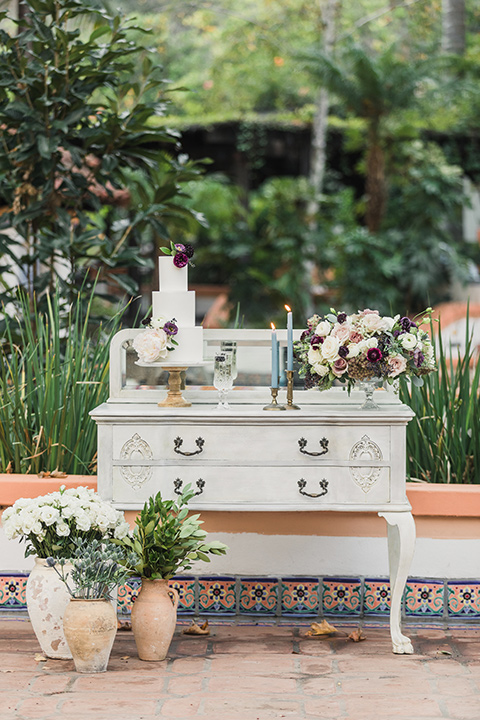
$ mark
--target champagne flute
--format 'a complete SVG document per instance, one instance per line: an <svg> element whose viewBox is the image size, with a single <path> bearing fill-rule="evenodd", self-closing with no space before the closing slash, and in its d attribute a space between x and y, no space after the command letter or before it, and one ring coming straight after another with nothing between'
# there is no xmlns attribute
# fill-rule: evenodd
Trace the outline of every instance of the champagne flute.
<svg viewBox="0 0 480 720"><path fill-rule="evenodd" d="M232 366L232 353L220 353L215 356L214 363L214 370L213 385L219 392L219 402L216 409L231 409L226 400L228 391L232 389L233 385Z"/></svg>
<svg viewBox="0 0 480 720"><path fill-rule="evenodd" d="M237 343L234 341L222 341L220 348L221 354L230 353L232 354L232 380L234 381L237 377Z"/></svg>

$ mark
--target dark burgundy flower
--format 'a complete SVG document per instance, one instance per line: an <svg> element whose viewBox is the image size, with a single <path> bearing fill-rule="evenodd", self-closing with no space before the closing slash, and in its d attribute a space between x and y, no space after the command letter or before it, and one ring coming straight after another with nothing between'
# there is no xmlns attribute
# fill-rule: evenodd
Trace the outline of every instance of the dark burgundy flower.
<svg viewBox="0 0 480 720"><path fill-rule="evenodd" d="M174 265L178 268L181 268L187 265L189 260L188 256L184 253L182 252L178 252L174 257L173 261Z"/></svg>
<svg viewBox="0 0 480 720"><path fill-rule="evenodd" d="M374 363L379 361L382 359L383 355L380 349L378 348L370 348L367 352L367 358L369 362Z"/></svg>
<svg viewBox="0 0 480 720"><path fill-rule="evenodd" d="M415 350L414 355L414 363L417 368L420 368L423 364L425 360L425 357L423 353L419 350Z"/></svg>
<svg viewBox="0 0 480 720"><path fill-rule="evenodd" d="M407 317L405 316L401 318L399 322L402 328L405 332L409 331L412 325L412 321Z"/></svg>
<svg viewBox="0 0 480 720"><path fill-rule="evenodd" d="M347 319L347 314L344 312L342 312L337 315L337 322L341 324L343 324Z"/></svg>
<svg viewBox="0 0 480 720"><path fill-rule="evenodd" d="M147 317L149 318L144 318L141 322L142 325L145 326L149 326L152 319L151 317Z"/></svg>
<svg viewBox="0 0 480 720"><path fill-rule="evenodd" d="M339 347L338 353L340 357L345 358L347 357L349 353L349 348L346 346L344 345Z"/></svg>
<svg viewBox="0 0 480 720"><path fill-rule="evenodd" d="M167 335L172 336L176 335L178 332L178 328L174 320L167 322L163 325L163 329Z"/></svg>
<svg viewBox="0 0 480 720"><path fill-rule="evenodd" d="M304 341L308 338L309 334L309 331L305 330L304 330L301 335L300 337L300 341Z"/></svg>
<svg viewBox="0 0 480 720"><path fill-rule="evenodd" d="M184 245L184 249L183 251L187 256L190 260L193 256L195 251L193 246L190 244L186 244Z"/></svg>
<svg viewBox="0 0 480 720"><path fill-rule="evenodd" d="M311 338L310 343L312 348L314 349L318 349L319 345L323 343L324 339L321 337L317 335L313 335Z"/></svg>

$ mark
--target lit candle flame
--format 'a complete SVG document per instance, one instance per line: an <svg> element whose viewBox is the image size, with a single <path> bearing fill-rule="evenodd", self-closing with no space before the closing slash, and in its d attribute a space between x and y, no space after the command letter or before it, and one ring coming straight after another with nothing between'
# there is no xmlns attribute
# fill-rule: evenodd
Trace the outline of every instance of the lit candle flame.
<svg viewBox="0 0 480 720"><path fill-rule="evenodd" d="M272 322L271 324L271 329L274 330L276 329L274 324Z"/></svg>
<svg viewBox="0 0 480 720"><path fill-rule="evenodd" d="M291 312L291 308L287 305L285 303L285 306L284 306L287 311L287 312Z"/></svg>

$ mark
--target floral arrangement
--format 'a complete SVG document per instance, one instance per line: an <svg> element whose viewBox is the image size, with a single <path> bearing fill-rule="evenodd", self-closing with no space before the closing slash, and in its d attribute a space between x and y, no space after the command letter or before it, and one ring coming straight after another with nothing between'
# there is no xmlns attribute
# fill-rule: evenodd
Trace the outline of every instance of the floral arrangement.
<svg viewBox="0 0 480 720"><path fill-rule="evenodd" d="M67 489L63 485L59 490L36 498L21 498L3 512L2 522L7 539L19 538L27 542L25 556L34 554L44 559L50 556L68 559L74 555L77 540L84 539L87 543L93 540L122 539L129 533L129 526L122 513L114 509L110 503L103 501L95 491L86 487L71 488Z"/></svg>
<svg viewBox="0 0 480 720"><path fill-rule="evenodd" d="M294 345L295 355L301 364L300 375L305 377L305 388L311 388L316 386L322 390L330 389L336 379L347 384L349 389L358 381L373 379L383 380L391 384L401 375L409 376L416 385L423 385L422 376L435 370L434 350L428 333L419 327L431 317L430 307L417 321L398 315L394 317L380 316L378 311L366 309L351 315L333 310L325 316L314 315L307 322L307 328Z"/></svg>
<svg viewBox="0 0 480 720"><path fill-rule="evenodd" d="M159 318L155 319L151 318L142 322L147 325L147 328L136 336L133 341L133 347L137 353L140 361L146 363L151 363L163 360L168 356L168 352L174 349L178 344L174 338L178 331L178 327L175 319L166 322L164 318Z"/></svg>
<svg viewBox="0 0 480 720"><path fill-rule="evenodd" d="M112 593L117 586L123 584L132 574L132 568L138 560L138 556L134 553L126 554L122 548L110 543L103 543L95 538L89 542L78 537L75 541L75 551L70 561L72 566L67 572L65 565L66 559L49 557L45 560L48 567L53 567L56 572L64 583L69 593L73 598L86 599L112 599Z"/></svg>
<svg viewBox="0 0 480 720"><path fill-rule="evenodd" d="M193 267L195 267L191 261L194 254L194 249L192 245L188 244L175 243L171 242L170 244L170 248L162 247L159 249L165 254L173 256L173 263L176 267L181 268L189 264Z"/></svg>

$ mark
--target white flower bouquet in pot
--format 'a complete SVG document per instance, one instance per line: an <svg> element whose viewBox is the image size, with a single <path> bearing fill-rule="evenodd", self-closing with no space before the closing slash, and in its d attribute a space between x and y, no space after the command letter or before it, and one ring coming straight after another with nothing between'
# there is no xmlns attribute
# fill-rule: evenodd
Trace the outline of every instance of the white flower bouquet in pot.
<svg viewBox="0 0 480 720"><path fill-rule="evenodd" d="M59 490L36 498L21 498L3 512L2 523L8 539L19 539L26 542L25 556L36 555L35 565L27 580L26 593L27 607L34 631L45 655L60 659L70 659L71 655L63 633L63 614L69 601L67 589L57 576L53 568L47 565L46 559L52 557L66 561L74 556L78 541L82 540L87 543L94 541L122 540L129 533L129 527L122 513L114 509L110 503L104 501L94 490L84 487L66 489L63 485Z"/></svg>

